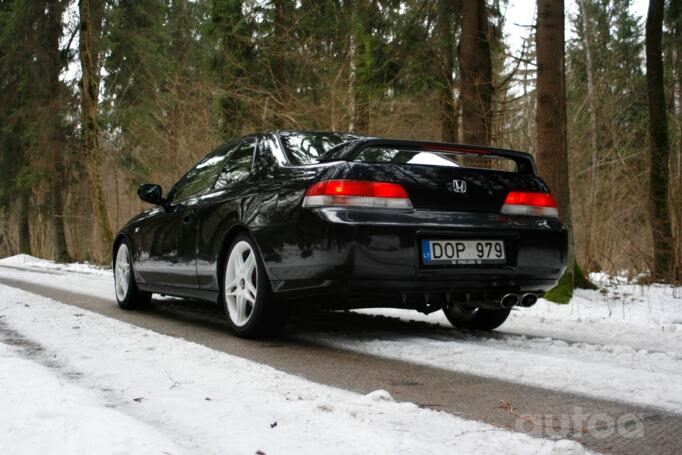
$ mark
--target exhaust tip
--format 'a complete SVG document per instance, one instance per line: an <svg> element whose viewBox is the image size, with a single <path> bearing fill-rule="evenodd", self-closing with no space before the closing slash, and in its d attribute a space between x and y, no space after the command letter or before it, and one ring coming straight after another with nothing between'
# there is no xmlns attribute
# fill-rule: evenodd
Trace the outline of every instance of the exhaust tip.
<svg viewBox="0 0 682 455"><path fill-rule="evenodd" d="M515 294L507 294L502 297L500 301L500 305L501 307L506 309L511 308L516 305L519 304L519 296Z"/></svg>
<svg viewBox="0 0 682 455"><path fill-rule="evenodd" d="M521 306L526 307L530 307L534 305L537 301L539 297L535 294L531 293L527 293L522 296L521 301Z"/></svg>

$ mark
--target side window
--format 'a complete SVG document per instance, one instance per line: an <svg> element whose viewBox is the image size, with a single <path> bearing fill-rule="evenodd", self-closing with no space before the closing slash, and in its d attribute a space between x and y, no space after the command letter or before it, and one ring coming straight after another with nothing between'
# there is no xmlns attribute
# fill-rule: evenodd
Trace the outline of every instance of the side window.
<svg viewBox="0 0 682 455"><path fill-rule="evenodd" d="M269 178L274 175L278 165L286 165L286 160L280 151L278 155L279 149L275 140L271 135L265 135L259 141L256 150L256 155L254 161L254 166L253 173L259 178Z"/></svg>
<svg viewBox="0 0 682 455"><path fill-rule="evenodd" d="M246 139L234 150L229 154L223 168L220 173L214 187L217 189L229 186L246 178L250 174L253 162L254 153L257 137L251 137Z"/></svg>
<svg viewBox="0 0 682 455"><path fill-rule="evenodd" d="M179 180L173 188L171 197L173 201L180 201L202 193L211 187L217 176L220 169L225 161L225 156L238 144L235 143L222 146L209 154L204 158L193 168Z"/></svg>

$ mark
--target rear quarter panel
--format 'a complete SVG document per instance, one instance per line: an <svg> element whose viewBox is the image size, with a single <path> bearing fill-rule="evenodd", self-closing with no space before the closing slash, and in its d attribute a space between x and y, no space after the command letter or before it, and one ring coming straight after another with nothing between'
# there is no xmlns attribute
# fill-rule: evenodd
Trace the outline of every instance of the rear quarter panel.
<svg viewBox="0 0 682 455"><path fill-rule="evenodd" d="M245 229L255 233L271 224L277 202L277 186L270 181L268 185L245 182L237 188L213 191L200 197L195 208L197 220L197 272L198 284L201 289L219 290L219 264L226 252L231 235L238 229Z"/></svg>
<svg viewBox="0 0 682 455"><path fill-rule="evenodd" d="M277 266L289 264L306 249L305 235L301 231L301 202L307 188L315 181L343 174L344 163L328 163L314 166L281 167L273 170L267 175L245 181L233 188L212 191L200 197L195 208L198 226L197 247L197 272L199 287L203 289L219 290L221 264L229 246L230 240L237 229L248 230L255 239L265 263L270 280L277 280Z"/></svg>
<svg viewBox="0 0 682 455"><path fill-rule="evenodd" d="M311 236L309 231L310 211L302 209L301 204L306 191L314 182L322 180L347 177L350 169L347 162L333 162L314 165L284 167L280 168L279 185L277 205L272 218L268 226L263 226L252 230L257 240L271 280L284 280L300 266L301 262L307 262L316 249L317 239Z"/></svg>

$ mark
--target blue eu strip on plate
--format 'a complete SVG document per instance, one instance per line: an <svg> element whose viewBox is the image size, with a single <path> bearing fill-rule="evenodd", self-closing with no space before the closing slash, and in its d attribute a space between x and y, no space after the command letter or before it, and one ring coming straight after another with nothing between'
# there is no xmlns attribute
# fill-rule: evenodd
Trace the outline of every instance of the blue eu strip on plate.
<svg viewBox="0 0 682 455"><path fill-rule="evenodd" d="M429 241L427 240L422 240L422 254L424 263L427 263L431 261L431 257L430 250Z"/></svg>

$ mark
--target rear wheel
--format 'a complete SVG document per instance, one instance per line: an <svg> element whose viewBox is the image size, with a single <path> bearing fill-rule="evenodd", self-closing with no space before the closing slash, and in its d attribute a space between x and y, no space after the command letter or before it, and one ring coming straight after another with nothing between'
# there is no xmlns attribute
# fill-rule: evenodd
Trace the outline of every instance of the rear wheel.
<svg viewBox="0 0 682 455"><path fill-rule="evenodd" d="M283 327L286 320L286 313L283 304L275 300L261 259L258 254L255 244L251 238L244 234L240 234L235 239L227 252L227 256L223 273L221 298L231 327L238 335L247 338L257 338L273 336L279 333Z"/></svg>
<svg viewBox="0 0 682 455"><path fill-rule="evenodd" d="M134 275L132 260L128 246L124 240L118 247L114 264L115 293L119 307L126 310L131 310L140 308L146 306L150 301L151 297L151 293L140 291L137 286Z"/></svg>
<svg viewBox="0 0 682 455"><path fill-rule="evenodd" d="M464 306L456 304L452 304L442 309L444 314L452 325L458 328L463 328L477 330L492 330L497 328L505 322L510 313L511 309L505 309L493 310L478 308L468 308Z"/></svg>

